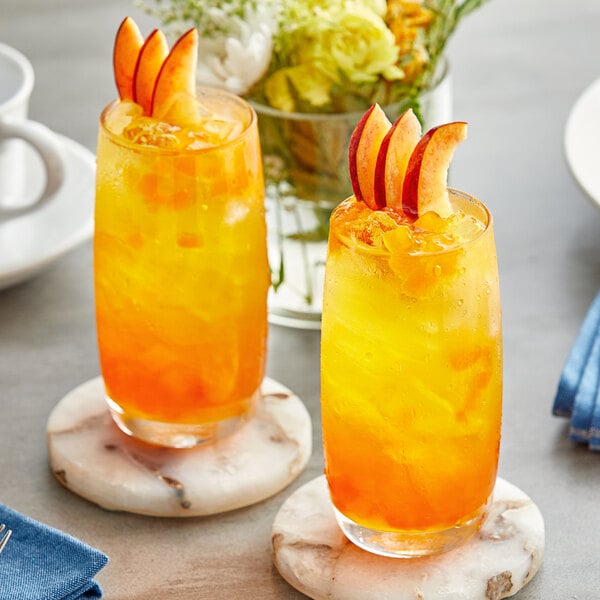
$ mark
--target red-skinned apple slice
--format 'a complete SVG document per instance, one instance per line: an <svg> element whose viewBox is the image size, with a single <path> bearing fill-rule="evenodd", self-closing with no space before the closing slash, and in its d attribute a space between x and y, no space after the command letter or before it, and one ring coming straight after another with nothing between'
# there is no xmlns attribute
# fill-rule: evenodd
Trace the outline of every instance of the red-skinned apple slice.
<svg viewBox="0 0 600 600"><path fill-rule="evenodd" d="M141 106L142 106L144 115L150 116L152 97L157 76L169 52L167 40L161 30L155 28L146 39L139 52L138 58L135 66L133 78L133 100Z"/></svg>
<svg viewBox="0 0 600 600"><path fill-rule="evenodd" d="M407 167L403 186L402 199L402 208L405 215L411 220L415 220L421 215L429 211L434 211L444 218L452 214L452 209L447 188L447 174L455 149L467 137L467 124L463 122L454 122L438 126L427 132L418 143L410 157Z"/></svg>
<svg viewBox="0 0 600 600"><path fill-rule="evenodd" d="M373 211L386 206L376 204L374 191L375 183L375 169L377 157L382 140L391 127L391 124L384 112L378 104L374 104L363 116L352 133L349 146L349 170L351 182L356 199L367 204Z"/></svg>
<svg viewBox="0 0 600 600"><path fill-rule="evenodd" d="M133 86L133 76L139 53L144 41L139 29L133 18L127 17L122 22L116 34L113 50L113 67L116 86L121 100L133 100L134 95Z"/></svg>
<svg viewBox="0 0 600 600"><path fill-rule="evenodd" d="M421 126L412 109L407 109L394 123L383 139L377 157L374 175L374 197L376 205L392 207L402 213L402 193L407 164L412 153L421 137Z"/></svg>
<svg viewBox="0 0 600 600"><path fill-rule="evenodd" d="M168 122L175 125L185 126L198 121L198 107L195 100L196 94L196 70L198 50L198 31L194 28L184 33L175 43L164 61L156 78L151 105L151 116Z"/></svg>

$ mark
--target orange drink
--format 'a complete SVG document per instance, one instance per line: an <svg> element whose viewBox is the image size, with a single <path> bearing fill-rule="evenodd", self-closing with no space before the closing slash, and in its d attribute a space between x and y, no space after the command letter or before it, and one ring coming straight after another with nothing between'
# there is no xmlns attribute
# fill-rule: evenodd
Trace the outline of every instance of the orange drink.
<svg viewBox="0 0 600 600"><path fill-rule="evenodd" d="M321 386L322 418L326 477L338 521L345 534L359 546L379 554L404 557L432 554L449 549L467 538L479 527L495 484L500 440L502 381L501 316L496 253L491 215L483 204L471 196L445 187L437 201L424 197L413 212L410 203L374 206L353 196L339 205L331 215L322 322ZM453 125L436 135L445 135L453 129L461 134L464 124ZM423 145L414 152L421 160ZM425 185L419 193L431 192Z"/></svg>
<svg viewBox="0 0 600 600"><path fill-rule="evenodd" d="M322 415L327 477L334 506L348 520L373 531L397 533L393 543L419 554L420 539L431 549L435 533L448 531L441 544L453 543L463 524L478 522L494 487L499 449L501 413L501 342L500 309L494 240L489 213L475 200L457 192L451 195L462 212L445 222L429 212L428 232L397 223L387 214L374 212L352 199L340 204L332 218L326 274L322 332Z"/></svg>
<svg viewBox="0 0 600 600"><path fill-rule="evenodd" d="M233 430L252 412L264 372L267 328L266 301L270 280L267 258L262 167L255 111L243 100L222 91L203 89L197 92L197 112L193 123L176 125L145 114L136 102L121 99L106 108L101 116L98 149L94 251L97 328L101 368L112 413L121 428L145 441L170 446L192 446Z"/></svg>

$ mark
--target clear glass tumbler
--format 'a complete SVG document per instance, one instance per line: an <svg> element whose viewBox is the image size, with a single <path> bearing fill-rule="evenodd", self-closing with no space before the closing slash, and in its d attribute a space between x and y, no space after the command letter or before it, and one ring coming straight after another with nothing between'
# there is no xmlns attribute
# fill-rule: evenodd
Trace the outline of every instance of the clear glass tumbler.
<svg viewBox="0 0 600 600"><path fill-rule="evenodd" d="M491 214L481 202L466 194L451 189L450 198L458 213L446 221L428 212L415 227L397 224L382 211L372 211L352 198L342 203L332 214L326 269L322 326L322 364L321 395L326 474L332 500L340 526L349 539L366 550L388 556L410 557L439 553L465 541L479 527L495 484L501 431L502 365L501 318L497 263Z"/></svg>
<svg viewBox="0 0 600 600"><path fill-rule="evenodd" d="M237 428L252 414L264 373L267 329L267 296L270 280L267 256L262 163L255 111L241 99L220 90L201 89L198 94L204 121L189 130L173 127L137 113L134 103L114 102L101 115L98 144L94 255L97 327L101 370L111 411L118 425L127 433L154 444L185 448L226 435Z"/></svg>

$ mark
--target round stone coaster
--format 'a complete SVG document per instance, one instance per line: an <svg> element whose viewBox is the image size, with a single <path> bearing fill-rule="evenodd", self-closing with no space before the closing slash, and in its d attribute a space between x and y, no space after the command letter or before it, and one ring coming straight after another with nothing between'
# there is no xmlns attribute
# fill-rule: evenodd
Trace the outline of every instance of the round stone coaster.
<svg viewBox="0 0 600 600"><path fill-rule="evenodd" d="M513 595L531 580L542 563L544 544L544 524L540 511L528 496L515 486L498 478L489 514L481 528L468 542L446 553L426 558L388 558L368 553L349 542L338 527L330 501L325 477L321 476L304 485L288 498L276 516L272 531L273 560L283 578L302 593L316 600L446 600L450 599L473 600L499 600Z"/></svg>
<svg viewBox="0 0 600 600"><path fill-rule="evenodd" d="M102 379L98 377L79 386L63 398L52 411L47 424L47 437L50 465L55 476L68 489L104 508L155 516L186 517L215 514L254 504L276 494L297 477L309 461L312 445L311 418L301 400L288 389L268 377L263 381L261 398L254 417L234 434L216 443L189 449L163 448L146 444L124 434L113 422L105 399Z"/></svg>

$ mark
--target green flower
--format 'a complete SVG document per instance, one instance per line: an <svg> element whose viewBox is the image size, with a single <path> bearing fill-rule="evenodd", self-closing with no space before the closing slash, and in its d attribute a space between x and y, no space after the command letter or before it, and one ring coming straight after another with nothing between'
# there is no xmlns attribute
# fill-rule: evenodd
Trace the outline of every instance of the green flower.
<svg viewBox="0 0 600 600"><path fill-rule="evenodd" d="M310 12L295 6L294 16L297 26L286 41L286 48L281 49L282 54L287 50L286 66L274 71L265 82L265 95L272 106L285 111L295 110L297 98L316 107L329 105L333 87L347 82L354 85L376 82L380 78L390 81L403 79L403 72L397 65L399 53L394 37L381 16L363 3L338 1L327 3L327 9L321 2L314 2Z"/></svg>

